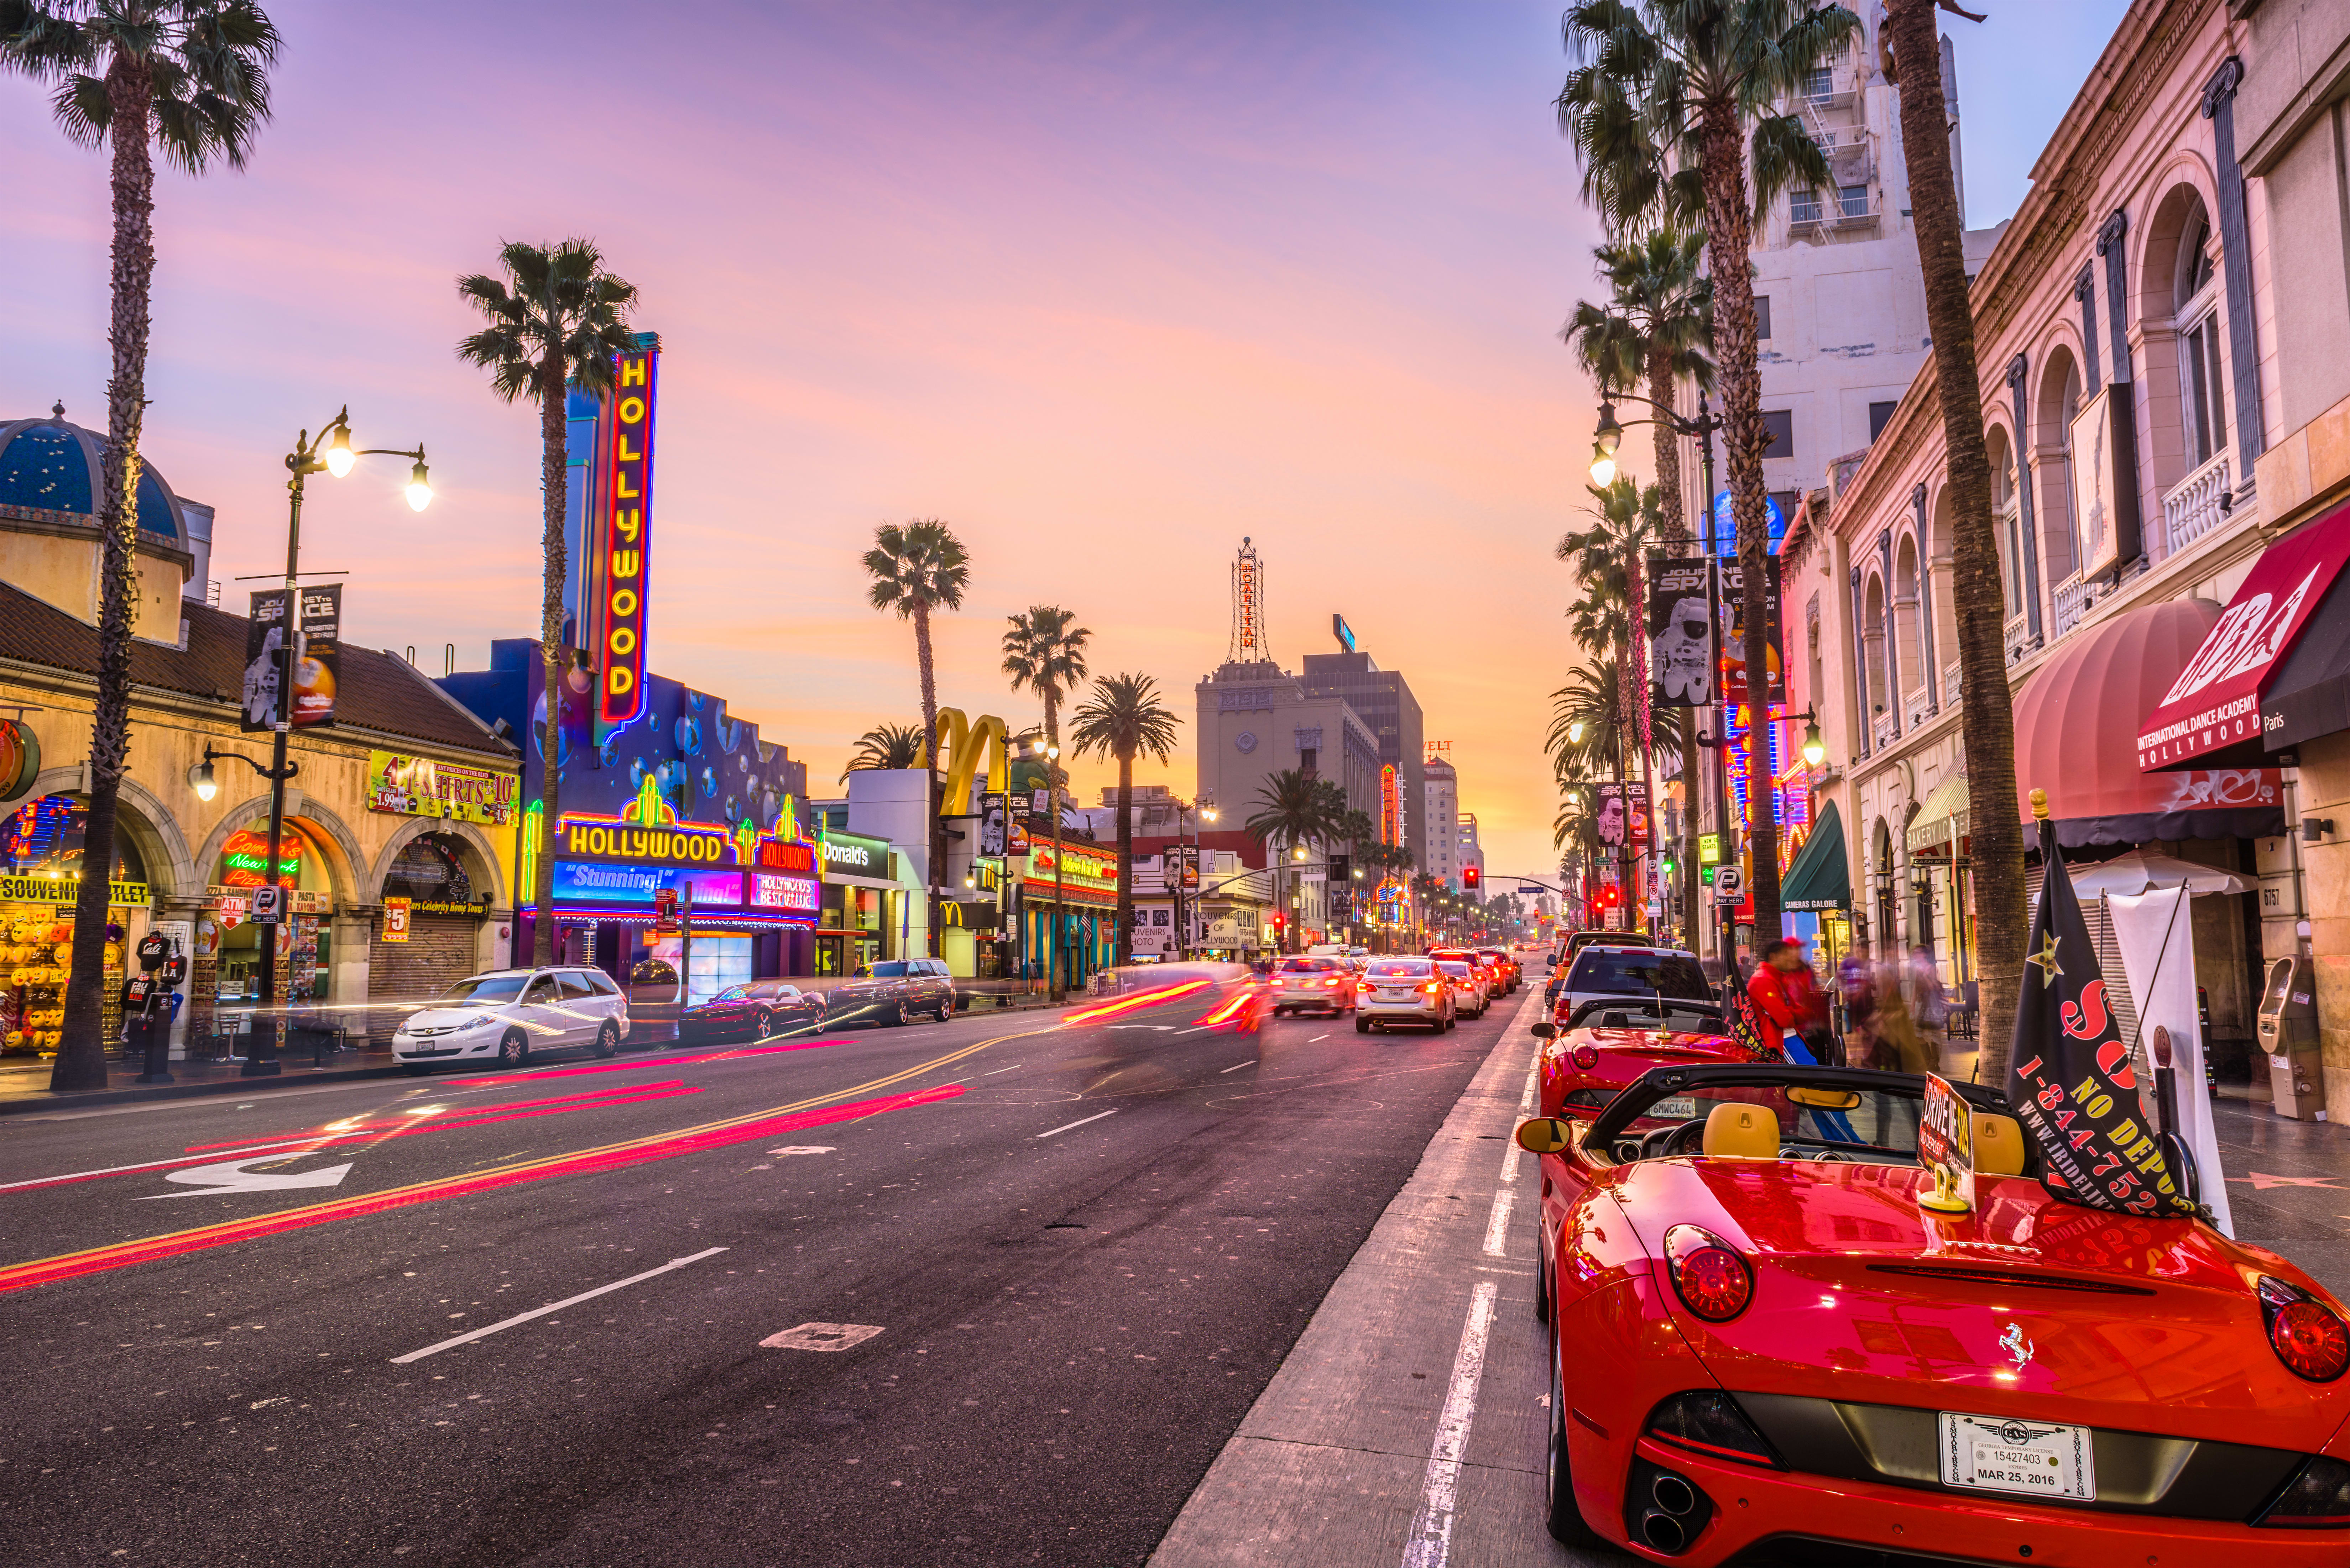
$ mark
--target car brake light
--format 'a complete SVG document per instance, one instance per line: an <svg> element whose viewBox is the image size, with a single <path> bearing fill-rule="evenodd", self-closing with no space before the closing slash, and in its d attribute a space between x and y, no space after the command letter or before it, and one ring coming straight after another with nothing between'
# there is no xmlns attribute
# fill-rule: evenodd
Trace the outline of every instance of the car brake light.
<svg viewBox="0 0 2350 1568"><path fill-rule="evenodd" d="M2290 1370L2307 1380L2323 1383L2336 1380L2350 1366L2350 1327L2325 1305L2296 1287L2270 1276L2262 1276L2257 1287L2266 1319L2270 1342L2278 1356Z"/></svg>
<svg viewBox="0 0 2350 1568"><path fill-rule="evenodd" d="M1419 986L1419 992L1431 995L1439 994L1441 989L1441 982L1430 981Z"/></svg>
<svg viewBox="0 0 2350 1568"><path fill-rule="evenodd" d="M1678 1293L1691 1312L1709 1322L1726 1322L1742 1314L1752 1297L1752 1276L1743 1259L1721 1238L1694 1225L1671 1226L1664 1237L1669 1273Z"/></svg>
<svg viewBox="0 0 2350 1568"><path fill-rule="evenodd" d="M1575 1046L1572 1058L1575 1066L1580 1070L1588 1071L1596 1068L1599 1062L1599 1054L1595 1047L1587 1043Z"/></svg>

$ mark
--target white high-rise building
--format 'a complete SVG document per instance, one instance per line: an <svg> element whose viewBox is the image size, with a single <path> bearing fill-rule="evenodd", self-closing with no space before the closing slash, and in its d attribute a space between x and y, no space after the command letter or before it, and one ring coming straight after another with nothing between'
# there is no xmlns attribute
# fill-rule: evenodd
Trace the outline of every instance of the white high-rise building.
<svg viewBox="0 0 2350 1568"><path fill-rule="evenodd" d="M1430 757L1424 764L1424 820L1430 863L1422 868L1450 890L1460 888L1460 844L1458 827L1458 777L1453 765L1439 757Z"/></svg>
<svg viewBox="0 0 2350 1568"><path fill-rule="evenodd" d="M1457 859L1456 878L1460 872L1472 867L1477 869L1482 884L1484 862L1478 836L1478 822L1474 814L1461 813L1458 815L1456 829Z"/></svg>

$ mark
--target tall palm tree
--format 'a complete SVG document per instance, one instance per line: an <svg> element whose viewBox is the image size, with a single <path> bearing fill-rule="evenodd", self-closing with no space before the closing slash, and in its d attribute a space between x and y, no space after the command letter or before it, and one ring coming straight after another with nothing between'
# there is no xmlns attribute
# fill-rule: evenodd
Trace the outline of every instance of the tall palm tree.
<svg viewBox="0 0 2350 1568"><path fill-rule="evenodd" d="M154 259L152 231L154 153L191 175L220 162L239 171L271 110L268 75L280 38L272 22L253 0L0 0L0 69L54 84L53 112L69 140L109 150L112 220L108 427L99 511L100 585L84 865L92 870L78 887L62 1042L52 1074L53 1089L100 1087L106 1083L103 961L119 796L130 745L130 649L137 611L137 504Z"/></svg>
<svg viewBox="0 0 2350 1568"><path fill-rule="evenodd" d="M1659 413L1676 409L1679 386L1686 379L1701 388L1711 388L1712 285L1704 269L1704 234L1663 225L1639 236L1600 245L1593 252L1613 296L1606 305L1579 300L1563 335L1604 396L1645 386L1647 400ZM1678 438L1660 416L1650 422L1663 543L1677 551L1686 549L1692 532L1683 505Z"/></svg>
<svg viewBox="0 0 2350 1568"><path fill-rule="evenodd" d="M883 722L860 736L839 779L845 783L852 772L872 770L908 770L921 766L928 752L921 735L914 725Z"/></svg>
<svg viewBox="0 0 2350 1568"><path fill-rule="evenodd" d="M1008 618L1008 628L1001 640L1004 655L1002 668L1015 692L1024 689L1036 693L1043 704L1045 739L1049 744L1058 744L1057 715L1060 704L1087 680L1089 673L1085 651L1091 636L1089 629L1074 625L1075 613L1057 607L1039 605Z"/></svg>
<svg viewBox="0 0 2350 1568"><path fill-rule="evenodd" d="M1094 753L1116 758L1118 771L1118 877L1115 933L1116 951L1122 962L1132 950L1132 820L1130 812L1133 767L1137 754L1148 753L1165 764L1177 741L1178 716L1162 701L1151 677L1139 674L1117 674L1097 680L1088 700L1076 710L1073 735L1077 754Z"/></svg>
<svg viewBox="0 0 2350 1568"><path fill-rule="evenodd" d="M1762 452L1769 442L1761 414L1751 244L1752 224L1792 183L1829 184L1827 162L1797 116L1778 110L1816 67L1849 47L1861 25L1851 10L1805 0L1575 0L1563 22L1568 48L1577 61L1556 103L1560 120L1584 165L1584 193L1616 234L1701 216L1714 291L1714 340L1730 493L1742 581L1761 587L1768 550ZM1772 940L1781 931L1776 826L1766 746L1756 745L1748 758L1750 881L1757 936ZM1769 627L1760 613L1744 617L1746 670L1767 670Z"/></svg>
<svg viewBox="0 0 2350 1568"><path fill-rule="evenodd" d="M2012 697L2004 660L2001 593L1975 336L1964 267L1932 0L1894 0L1884 25L1897 79L1913 218L1918 243L1945 443L1952 518L1953 594L1961 665L1962 734L1970 794L1985 805L1973 814L1971 852L1977 906L1976 936L1981 1003L1982 1082L2004 1085L2028 926L2020 817L2005 805L2017 797ZM1923 61L1921 67L1899 76L1901 65Z"/></svg>
<svg viewBox="0 0 2350 1568"><path fill-rule="evenodd" d="M559 829L563 696L569 680L565 659L563 616L567 576L567 389L573 382L587 393L605 393L613 386L615 357L638 348L626 318L637 289L606 270L599 248L591 240L574 238L551 247L508 241L499 254L503 277L480 273L459 278L457 290L488 322L456 346L460 359L490 371L492 392L506 402L535 400L540 419L542 448L542 656L546 719L541 743L544 820L550 836ZM540 877L533 942L535 963L553 962L556 924L553 877Z"/></svg>
<svg viewBox="0 0 2350 1568"><path fill-rule="evenodd" d="M1348 809L1343 792L1335 784L1294 769L1277 771L1268 776L1259 791L1256 812L1244 822L1244 828L1268 849L1276 899L1279 892L1279 869L1284 858L1295 858L1294 851L1310 844L1328 842L1336 838Z"/></svg>
<svg viewBox="0 0 2350 1568"><path fill-rule="evenodd" d="M930 806L928 948L932 956L940 950L939 874L943 854L936 789L938 711L931 618L939 609L960 609L969 577L968 554L948 524L935 518L877 526L874 547L865 553L862 562L872 580L868 597L875 609L892 609L914 624L925 744L932 776Z"/></svg>

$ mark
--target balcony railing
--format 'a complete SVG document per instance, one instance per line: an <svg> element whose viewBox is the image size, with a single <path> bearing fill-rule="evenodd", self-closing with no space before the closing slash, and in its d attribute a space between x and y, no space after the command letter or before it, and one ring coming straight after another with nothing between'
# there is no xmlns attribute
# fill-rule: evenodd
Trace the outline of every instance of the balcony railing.
<svg viewBox="0 0 2350 1568"><path fill-rule="evenodd" d="M1908 724L1910 729L1918 728L1939 712L1939 704L1931 700L1921 678L1920 683L1904 695L1903 711L1908 716Z"/></svg>
<svg viewBox="0 0 2350 1568"><path fill-rule="evenodd" d="M2026 614L2020 612L2006 618L2003 623L2003 646L2006 650L2006 661L2011 667L2019 662L2033 651L2033 645L2029 634L2029 622Z"/></svg>
<svg viewBox="0 0 2350 1568"><path fill-rule="evenodd" d="M2175 554L2221 525L2229 517L2236 499L2230 485L2230 467L2229 455L2223 452L2201 466L2163 497L2163 511L2168 551Z"/></svg>
<svg viewBox="0 0 2350 1568"><path fill-rule="evenodd" d="M1960 703L1962 692L1961 665L1954 660L1944 667L1941 672L1939 696L1942 708L1948 709Z"/></svg>
<svg viewBox="0 0 2350 1568"><path fill-rule="evenodd" d="M1898 736L1898 716L1890 713L1877 713L1872 717L1871 731L1873 749L1881 751Z"/></svg>
<svg viewBox="0 0 2350 1568"><path fill-rule="evenodd" d="M2052 590L2052 615L2048 639L2053 641L2065 637L2079 625L2093 602L2089 585L2076 573L2055 584Z"/></svg>

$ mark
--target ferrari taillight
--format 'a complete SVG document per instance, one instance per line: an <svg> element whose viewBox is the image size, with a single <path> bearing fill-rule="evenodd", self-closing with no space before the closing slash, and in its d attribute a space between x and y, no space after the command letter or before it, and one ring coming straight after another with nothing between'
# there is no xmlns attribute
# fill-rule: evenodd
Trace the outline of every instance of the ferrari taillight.
<svg viewBox="0 0 2350 1568"><path fill-rule="evenodd" d="M1753 1278L1744 1260L1721 1238L1694 1225L1676 1225L1667 1231L1664 1241L1668 1270L1677 1293L1690 1311L1709 1322L1727 1322L1741 1314L1752 1300Z"/></svg>
<svg viewBox="0 0 2350 1568"><path fill-rule="evenodd" d="M1731 1395L1719 1390L1695 1390L1675 1395L1660 1402L1651 1413L1645 1430L1648 1437L1699 1454L1779 1469L1786 1466Z"/></svg>
<svg viewBox="0 0 2350 1568"><path fill-rule="evenodd" d="M2275 1528L2332 1528L2350 1524L2350 1464L2323 1456L2311 1456L2272 1503L2251 1521L2256 1525Z"/></svg>
<svg viewBox="0 0 2350 1568"><path fill-rule="evenodd" d="M2296 1287L2270 1276L2262 1276L2257 1284L2272 1348L2289 1370L2312 1382L2332 1382L2350 1367L2350 1326L2324 1304Z"/></svg>
<svg viewBox="0 0 2350 1568"><path fill-rule="evenodd" d="M1587 1043L1576 1045L1572 1054L1572 1060L1577 1068L1584 1071L1589 1071L1596 1067L1599 1062L1599 1054L1595 1047Z"/></svg>

